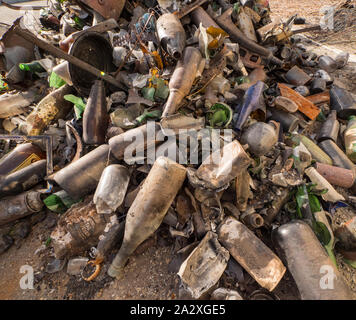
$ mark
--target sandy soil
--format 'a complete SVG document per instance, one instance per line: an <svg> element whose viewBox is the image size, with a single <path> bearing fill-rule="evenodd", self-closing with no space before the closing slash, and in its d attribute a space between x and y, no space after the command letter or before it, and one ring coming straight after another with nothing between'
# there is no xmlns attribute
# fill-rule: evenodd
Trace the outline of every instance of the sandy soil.
<svg viewBox="0 0 356 320"><path fill-rule="evenodd" d="M350 9L344 6L345 1L341 0L315 0L311 1L303 0L294 1L290 0L283 0L281 1L271 0L270 5L272 12L272 17L277 21L284 21L293 15L298 13L298 16L306 18L306 25L316 25L320 24L323 15L322 8L333 7L334 12L333 19L333 29L324 31L309 33L307 36L319 42L334 46L342 50L346 50L350 53L356 54L356 9ZM350 3L356 4L356 0L350 0Z"/></svg>
<svg viewBox="0 0 356 320"><path fill-rule="evenodd" d="M310 1L306 0L297 0L299 1L291 0L270 0L270 6L274 17L279 18L285 19L297 13L299 16L307 18L307 22L314 24L320 22L321 14L320 10L325 6L334 6L339 4L341 0L314 0Z"/></svg>

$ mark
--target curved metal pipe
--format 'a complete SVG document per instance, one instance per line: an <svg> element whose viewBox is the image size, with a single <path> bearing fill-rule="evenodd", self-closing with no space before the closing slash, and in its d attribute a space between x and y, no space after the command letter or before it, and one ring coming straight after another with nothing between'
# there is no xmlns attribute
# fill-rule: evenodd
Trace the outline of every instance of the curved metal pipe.
<svg viewBox="0 0 356 320"><path fill-rule="evenodd" d="M220 26L222 28L229 34L231 39L239 44L240 46L245 48L268 59L272 63L280 66L283 65L283 62L272 54L272 52L253 41L246 37L234 24L231 19L231 15L234 8L231 7L218 17L214 19Z"/></svg>

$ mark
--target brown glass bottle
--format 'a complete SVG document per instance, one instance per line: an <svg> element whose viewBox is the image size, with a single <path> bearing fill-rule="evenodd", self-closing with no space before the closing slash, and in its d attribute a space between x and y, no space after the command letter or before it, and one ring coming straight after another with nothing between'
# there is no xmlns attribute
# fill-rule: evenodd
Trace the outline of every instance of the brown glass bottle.
<svg viewBox="0 0 356 320"><path fill-rule="evenodd" d="M15 195L27 190L28 190L37 184L42 181L46 174L46 160L42 159L31 164L26 167L7 175L4 179L0 179L0 197L11 195Z"/></svg>
<svg viewBox="0 0 356 320"><path fill-rule="evenodd" d="M107 107L105 93L105 89L104 84L102 80L96 80L94 84L91 89L89 97L83 116L83 140L86 144L95 145L99 145L105 143L105 137L109 122L109 116L107 111Z"/></svg>
<svg viewBox="0 0 356 320"><path fill-rule="evenodd" d="M64 117L71 111L73 107L72 103L64 99L64 96L73 93L74 88L68 85L65 85L60 88L52 92L45 97L39 102L37 106L29 115L26 120L26 126L25 130L28 135L38 135L42 134L49 124L54 120L60 119Z"/></svg>
<svg viewBox="0 0 356 320"><path fill-rule="evenodd" d="M46 154L42 150L42 149L35 145L31 143L25 143L19 145L14 149L3 157L0 161L0 175L7 175L11 173L15 172L26 167L35 162L46 158Z"/></svg>

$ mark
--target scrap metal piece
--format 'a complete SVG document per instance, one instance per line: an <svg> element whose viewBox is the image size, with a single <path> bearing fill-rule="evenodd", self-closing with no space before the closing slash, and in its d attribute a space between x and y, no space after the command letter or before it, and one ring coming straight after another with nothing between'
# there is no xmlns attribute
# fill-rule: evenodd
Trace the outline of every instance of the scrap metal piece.
<svg viewBox="0 0 356 320"><path fill-rule="evenodd" d="M102 33L90 31L87 31L76 38L71 46L68 53L70 57L79 58L82 64L76 64L69 60L69 73L74 86L83 96L89 96L92 87L98 77L118 87L121 88L121 84L118 86L118 81L107 73L114 71L113 58L113 49L110 41ZM100 72L100 76L91 72L93 67L97 68ZM85 64L91 65L91 69L85 69L81 67Z"/></svg>
<svg viewBox="0 0 356 320"><path fill-rule="evenodd" d="M321 110L312 103L312 102L305 98L297 92L286 85L281 83L278 83L278 87L281 91L281 95L290 99L295 102L298 106L299 111L306 115L306 116L312 120L315 120L318 115L319 115L320 111Z"/></svg>
<svg viewBox="0 0 356 320"><path fill-rule="evenodd" d="M28 41L35 44L35 45L57 57L64 59L82 70L106 81L118 88L122 88L121 83L113 77L106 73L109 70L100 70L88 63L72 55L67 54L60 49L38 38L30 32L28 30L24 30L19 27L19 25L15 25L14 31L19 35ZM85 34L81 37L87 36L89 35ZM108 61L103 61L106 63Z"/></svg>
<svg viewBox="0 0 356 320"><path fill-rule="evenodd" d="M290 83L296 86L302 86L308 83L311 79L311 77L305 72L297 66L295 66L289 70L286 74L285 77L289 83Z"/></svg>
<svg viewBox="0 0 356 320"><path fill-rule="evenodd" d="M77 2L79 3L78 4L85 8L89 7L98 13L103 17L106 19L114 18L112 19L118 20L125 5L126 0L81 0Z"/></svg>
<svg viewBox="0 0 356 320"><path fill-rule="evenodd" d="M91 32L91 31L100 33L104 33L105 32L119 27L117 22L113 19L109 19L107 20L102 22L95 25L84 30L75 32L68 36L65 40L61 41L60 41L59 45L62 50L68 53L70 45L82 35L87 32Z"/></svg>
<svg viewBox="0 0 356 320"><path fill-rule="evenodd" d="M313 103L313 104L318 105L326 103L329 104L330 102L330 94L329 90L328 90L321 93L316 94L308 96L306 96L306 100L307 99Z"/></svg>
<svg viewBox="0 0 356 320"><path fill-rule="evenodd" d="M250 52L250 51L243 48L240 48L239 52L243 63L245 67L253 69L260 68L261 68L262 60L260 56L258 54Z"/></svg>
<svg viewBox="0 0 356 320"><path fill-rule="evenodd" d="M210 16L202 7L198 6L195 10L192 11L190 16L191 16L192 21L195 25L195 26L199 28L201 22L204 28L214 27L216 28L220 28L219 26Z"/></svg>
<svg viewBox="0 0 356 320"><path fill-rule="evenodd" d="M231 15L234 9L232 7L227 10L221 15L214 20L229 34L232 41L237 42L243 47L247 49L268 59L272 63L280 66L284 64L282 61L274 56L273 56L272 52L256 43L248 38L236 27L231 18Z"/></svg>

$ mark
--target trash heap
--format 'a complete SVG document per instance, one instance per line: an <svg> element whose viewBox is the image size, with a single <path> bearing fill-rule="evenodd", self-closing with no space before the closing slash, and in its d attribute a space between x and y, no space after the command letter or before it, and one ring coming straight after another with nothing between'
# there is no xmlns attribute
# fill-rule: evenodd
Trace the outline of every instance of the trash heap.
<svg viewBox="0 0 356 320"><path fill-rule="evenodd" d="M23 18L17 20L1 37L0 67L2 72L0 103L1 132L0 189L0 253L12 246L11 227L17 220L26 221L39 212L56 212L60 217L52 232L49 245L54 250L55 264L91 252L94 259L72 259L67 263L72 274L79 274L87 281L93 281L103 265L109 265L108 275L119 280L124 274L125 265L137 247L150 237L162 226L174 244L181 298L242 300L247 297L235 288L219 288L219 280L225 272L233 270L248 273L268 298L288 270L295 281L302 299L352 299L351 292L338 271L335 252L341 253L350 264L356 266L356 216L335 228L333 215L338 208L355 206L356 104L351 94L334 83L332 73L348 64L348 53L335 58L320 56L306 50L301 33L319 27L293 28L300 18L296 15L281 23L272 22L267 0L242 0L231 3L227 0L209 1L147 0L134 2L108 0L102 5L90 0L75 2L49 1L50 6L40 11L40 24L27 27ZM331 270L336 276L333 291L321 287L322 270ZM181 133L197 135L176 152ZM107 259L119 249L113 261Z"/></svg>

